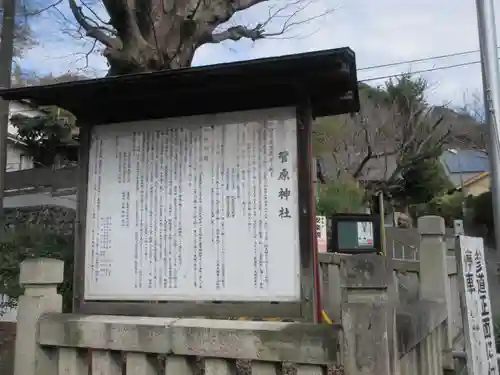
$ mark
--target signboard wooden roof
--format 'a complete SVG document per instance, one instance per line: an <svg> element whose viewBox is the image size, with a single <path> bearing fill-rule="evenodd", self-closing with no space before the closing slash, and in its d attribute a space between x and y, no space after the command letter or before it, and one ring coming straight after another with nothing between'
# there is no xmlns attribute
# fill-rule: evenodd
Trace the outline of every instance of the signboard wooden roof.
<svg viewBox="0 0 500 375"><path fill-rule="evenodd" d="M313 231L315 219L312 185L312 117L359 111L359 103L354 52L347 48L334 50L204 67L113 77L45 86L0 90L0 96L7 100L28 100L43 105L55 105L73 112L81 126L78 201L78 220L75 248L75 308L79 313L163 316L255 317L266 316L313 321L318 319L316 239Z"/></svg>
<svg viewBox="0 0 500 375"><path fill-rule="evenodd" d="M359 103L354 52L347 47L332 50L208 66L95 79L41 86L0 90L0 96L7 100L27 100L40 105L53 105L69 110L83 123L97 124L191 115L238 111L276 107L295 106L300 96L306 93L309 97L313 117L355 112L359 111Z"/></svg>

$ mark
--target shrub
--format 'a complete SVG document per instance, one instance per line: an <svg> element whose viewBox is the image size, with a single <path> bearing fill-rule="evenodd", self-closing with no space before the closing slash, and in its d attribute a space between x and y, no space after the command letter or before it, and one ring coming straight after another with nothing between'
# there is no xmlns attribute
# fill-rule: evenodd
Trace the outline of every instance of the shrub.
<svg viewBox="0 0 500 375"><path fill-rule="evenodd" d="M59 287L59 291L63 297L63 307L64 311L71 311L72 301L73 267L73 236L70 234L63 234L45 230L42 226L28 225L24 225L11 229L7 229L4 241L0 245L0 295L7 295L9 299L6 306L0 306L1 307L16 307L18 298L23 292L22 288L19 283L20 263L26 259L33 258L53 258L63 260L65 264L64 275L64 281Z"/></svg>
<svg viewBox="0 0 500 375"><path fill-rule="evenodd" d="M411 213L414 218L416 218L427 215L436 215L444 218L447 226L449 227L453 226L453 221L456 219L463 219L463 206L465 202L465 198L461 192L454 192L454 193L436 197L427 203L415 205L411 207Z"/></svg>
<svg viewBox="0 0 500 375"><path fill-rule="evenodd" d="M346 181L340 182L330 183L320 186L319 190L317 206L317 214L320 215L329 216L336 213L350 213L359 212L363 206L364 198L364 190L359 187L354 181Z"/></svg>

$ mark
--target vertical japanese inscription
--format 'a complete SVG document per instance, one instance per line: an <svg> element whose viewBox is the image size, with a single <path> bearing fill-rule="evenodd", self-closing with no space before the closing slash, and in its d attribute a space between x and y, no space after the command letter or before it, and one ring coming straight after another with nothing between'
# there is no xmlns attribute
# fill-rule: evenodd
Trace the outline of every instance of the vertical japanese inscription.
<svg viewBox="0 0 500 375"><path fill-rule="evenodd" d="M113 131L111 140L103 130L94 135L91 162L92 177L89 181L89 190L87 236L93 274L92 298L136 300L148 295L148 299L196 299L221 299L228 298L233 300L262 299L269 293L276 293L275 300L290 298L298 278L298 271L295 267L297 256L297 210L296 141L293 123L262 116L262 120L236 121L184 127L171 122L171 126L141 124L131 127L134 131ZM104 285L103 278L111 281L116 272L122 277ZM287 248L287 255L278 256L282 248Z"/></svg>
<svg viewBox="0 0 500 375"><path fill-rule="evenodd" d="M279 187L278 196L282 203L279 210L278 215L281 219L287 219L291 218L291 214L289 205L287 203L291 193L290 189L287 187L290 180L289 163L289 150L281 150L278 154L278 158L282 167L281 168L279 173L278 180L282 181L282 185Z"/></svg>
<svg viewBox="0 0 500 375"><path fill-rule="evenodd" d="M462 274L464 285L466 315L468 332L466 334L468 341L468 354L472 360L468 362L469 369L478 373L493 374L498 374L498 365L496 355L496 349L494 340L492 314L487 282L486 267L482 239L467 237L461 237L460 243L462 252Z"/></svg>

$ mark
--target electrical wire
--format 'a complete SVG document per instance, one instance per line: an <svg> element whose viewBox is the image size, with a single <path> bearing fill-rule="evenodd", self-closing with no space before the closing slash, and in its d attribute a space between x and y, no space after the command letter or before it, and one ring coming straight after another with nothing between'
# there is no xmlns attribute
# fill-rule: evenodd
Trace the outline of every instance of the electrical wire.
<svg viewBox="0 0 500 375"><path fill-rule="evenodd" d="M466 55L474 53L479 53L481 50L468 50L470 51L465 51L441 55L408 60L394 62L392 63L381 64L359 68L356 71L360 71L378 69L410 64L414 63L418 63L425 62L442 59ZM415 74L444 70L449 69L471 65L479 64L481 61L471 61L473 62L460 63L438 67L431 68L414 71L408 73ZM360 82L367 82L372 81L392 78L400 76L405 73L398 73L389 75L377 77L371 77L364 79L360 80Z"/></svg>
<svg viewBox="0 0 500 375"><path fill-rule="evenodd" d="M481 50L469 50L471 51L466 51L453 53L442 55L428 57L401 61L390 63L376 65L360 68L358 68L358 71L376 69L408 64L424 62L441 59L465 55L475 53L479 53Z"/></svg>
<svg viewBox="0 0 500 375"><path fill-rule="evenodd" d="M412 74L417 74L436 71L445 70L460 67L472 65L479 64L482 62L480 61L471 61L473 62L462 63L449 65L440 67L425 69L410 72L406 72ZM398 73L396 74L388 75L384 76L372 77L364 79L359 80L359 82L367 82L372 81L392 78L400 76L406 73Z"/></svg>

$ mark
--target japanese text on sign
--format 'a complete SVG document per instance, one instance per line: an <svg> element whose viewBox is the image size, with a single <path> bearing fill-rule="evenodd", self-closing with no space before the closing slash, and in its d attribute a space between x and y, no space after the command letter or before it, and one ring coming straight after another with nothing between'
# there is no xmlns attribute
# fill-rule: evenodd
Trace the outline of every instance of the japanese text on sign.
<svg viewBox="0 0 500 375"><path fill-rule="evenodd" d="M326 217L324 216L316 216L316 232L317 244L318 252L327 252L327 232Z"/></svg>
<svg viewBox="0 0 500 375"><path fill-rule="evenodd" d="M300 268L298 231L297 156L296 123L293 109L278 109L159 120L128 124L102 125L94 128L91 140L87 205L85 298L97 300L159 300L300 301Z"/></svg>
<svg viewBox="0 0 500 375"><path fill-rule="evenodd" d="M357 238L358 246L373 246L373 239L374 235L373 230L373 223L371 222L365 221L367 222L358 222L357 225Z"/></svg>
<svg viewBox="0 0 500 375"><path fill-rule="evenodd" d="M495 375L499 374L496 356L496 349L493 331L493 324L486 269L486 264L484 256L484 248L482 238L460 236L460 241L461 275L463 279L464 290L463 291L465 307L467 354L467 358L473 359L466 361L470 374L482 374Z"/></svg>

